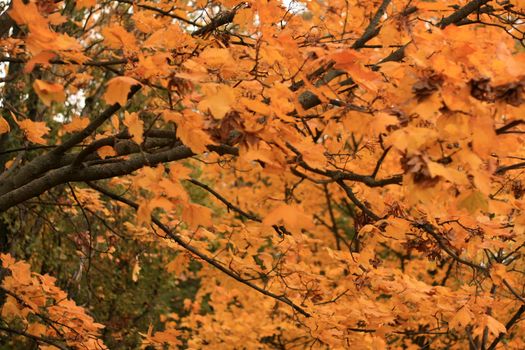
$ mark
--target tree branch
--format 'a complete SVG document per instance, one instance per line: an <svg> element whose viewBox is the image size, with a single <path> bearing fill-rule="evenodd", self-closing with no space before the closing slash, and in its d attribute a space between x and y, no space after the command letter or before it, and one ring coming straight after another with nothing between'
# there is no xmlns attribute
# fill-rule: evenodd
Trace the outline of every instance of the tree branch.
<svg viewBox="0 0 525 350"><path fill-rule="evenodd" d="M516 163L511 165L505 166L500 167L496 169L495 174L501 175L508 171L513 170L521 169L525 167L525 162L519 162L521 163Z"/></svg>
<svg viewBox="0 0 525 350"><path fill-rule="evenodd" d="M507 330L508 331L513 325L517 323L523 313L525 313L525 305L521 305L520 307L510 320L509 320L505 326ZM492 342L488 348L488 350L494 350L500 341L505 337L505 333L500 333L498 337Z"/></svg>
<svg viewBox="0 0 525 350"><path fill-rule="evenodd" d="M233 211L250 220L261 223L262 221L260 218L254 215L248 213L244 211L238 207L234 205L229 201L213 189L207 185L197 180L193 179L186 179L193 184L202 188L210 193L214 196L220 201L227 206L228 209Z"/></svg>
<svg viewBox="0 0 525 350"><path fill-rule="evenodd" d="M240 3L231 10L218 13L211 21L211 22L195 31L192 34L192 36L203 36L214 31L214 30L223 25L233 22L235 16L237 11L245 5L244 3Z"/></svg>
<svg viewBox="0 0 525 350"><path fill-rule="evenodd" d="M109 163L90 166L86 168L80 168L68 166L63 167L50 171L44 175L31 181L26 184L0 196L0 212L4 211L31 198L35 197L56 186L68 182L75 182L92 181L130 174L134 171L146 165L153 166L159 163L173 161L188 158L195 154L186 146L178 146L178 147L152 154L141 153L133 155L129 159L113 163Z"/></svg>
<svg viewBox="0 0 525 350"><path fill-rule="evenodd" d="M141 8L155 12L156 12L164 16L166 16L179 20L183 22L194 26L198 26L198 24L183 17L179 16L175 14L170 11L166 11L146 4L142 4L129 0L114 0L120 3L124 3Z"/></svg>
<svg viewBox="0 0 525 350"><path fill-rule="evenodd" d="M445 239L436 233L434 228L431 224L427 222L428 223L414 223L414 227L421 229L426 232L436 240L441 249L442 249L451 257L455 260L460 263L471 267L476 270L486 273L489 271L486 267L477 264L468 260L466 260L460 257L450 248Z"/></svg>
<svg viewBox="0 0 525 350"><path fill-rule="evenodd" d="M449 25L458 23L472 13L477 10L483 5L489 2L491 0L473 0L447 17L446 17L439 22L438 25L442 30ZM407 43L391 53L391 54L384 58L371 67L375 70L378 70L380 65L387 62L398 62L402 60L405 56L405 49L409 43Z"/></svg>
<svg viewBox="0 0 525 350"><path fill-rule="evenodd" d="M288 305L301 314L307 317L311 317L311 315L301 307L296 304L285 296L275 294L256 285L251 282L244 279L236 273L228 269L212 258L201 252L196 248L184 242L181 237L174 233L164 224L157 218L153 215L151 215L152 222L158 227L171 239L182 247L201 259L237 281L253 289L262 294ZM93 183L86 183L92 188L112 199L126 204L136 210L138 209L139 205L131 200L115 194Z"/></svg>
<svg viewBox="0 0 525 350"><path fill-rule="evenodd" d="M362 36L356 40L352 46L352 48L357 50L361 48L370 40L379 34L380 28L378 27L380 19L384 14L387 8L391 1L392 0L383 0L382 4L381 4L376 13L365 30Z"/></svg>
<svg viewBox="0 0 525 350"><path fill-rule="evenodd" d="M62 350L71 350L74 348L69 347L51 339L46 338L38 336L22 331L21 331L7 327L0 326L0 331L4 331L9 333L23 336L27 338L35 341L38 343L45 343L56 347Z"/></svg>
<svg viewBox="0 0 525 350"><path fill-rule="evenodd" d="M517 126L523 124L525 124L525 120L519 119L515 120L514 120L505 125L501 127L496 129L495 132L497 135L509 133L513 133L511 131L507 131L515 126Z"/></svg>
<svg viewBox="0 0 525 350"><path fill-rule="evenodd" d="M49 152L36 158L24 166L18 171L9 176L0 186L0 195L3 195L31 182L34 178L53 168L55 164L59 163L60 159L64 152L75 146L86 138L122 107L119 103L115 103L107 108L104 112L92 121L86 128L70 137L69 139ZM130 98L140 89L140 85L134 85L131 89L127 97Z"/></svg>
<svg viewBox="0 0 525 350"><path fill-rule="evenodd" d="M468 3L464 6L447 17L443 18L439 23L439 27L443 29L449 25L458 23L459 22L467 17L472 13L478 10L482 6L492 0L473 0Z"/></svg>
<svg viewBox="0 0 525 350"><path fill-rule="evenodd" d="M350 199L362 212L375 221L380 220L380 217L368 208L356 197L351 188L347 185L341 180L336 181L339 185L345 192Z"/></svg>
<svg viewBox="0 0 525 350"><path fill-rule="evenodd" d="M52 151L52 154L59 155L63 153L82 141L90 135L116 112L122 107L119 103L115 103L107 108L104 112L92 121L90 123L86 128L79 132L75 134L71 137L65 141L59 146ZM131 99L135 93L139 91L141 87L140 85L133 85L130 90L127 97L127 101Z"/></svg>

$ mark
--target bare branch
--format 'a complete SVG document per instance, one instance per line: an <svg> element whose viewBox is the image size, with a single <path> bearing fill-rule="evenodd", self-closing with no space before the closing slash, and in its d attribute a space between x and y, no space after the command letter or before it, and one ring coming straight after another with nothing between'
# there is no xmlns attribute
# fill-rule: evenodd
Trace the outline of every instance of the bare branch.
<svg viewBox="0 0 525 350"><path fill-rule="evenodd" d="M386 9L392 0L383 0L383 1L361 37L356 40L352 46L353 49L359 49L363 47L367 42L379 34L380 29L379 27L379 21L386 11Z"/></svg>
<svg viewBox="0 0 525 350"><path fill-rule="evenodd" d="M442 29L448 26L448 25L455 24L459 22L467 17L472 13L478 10L482 6L486 4L492 0L473 0L468 3L464 6L447 17L443 18L440 22L439 25Z"/></svg>
<svg viewBox="0 0 525 350"><path fill-rule="evenodd" d="M193 179L186 179L193 184L202 188L210 193L227 206L227 208L233 211L250 220L257 222L263 222L260 218L254 215L248 213L244 211L238 207L234 205L229 201L213 189L207 185L197 180Z"/></svg>

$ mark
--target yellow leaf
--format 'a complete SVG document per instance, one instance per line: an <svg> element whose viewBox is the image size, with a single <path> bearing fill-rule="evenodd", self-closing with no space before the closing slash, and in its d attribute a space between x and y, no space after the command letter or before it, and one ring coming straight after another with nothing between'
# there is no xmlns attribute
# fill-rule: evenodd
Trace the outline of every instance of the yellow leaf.
<svg viewBox="0 0 525 350"><path fill-rule="evenodd" d="M36 5L34 2L29 2L28 4L24 4L21 0L13 0L12 3L11 8L8 13L11 18L19 25L26 25L31 24L35 26L42 25L46 26L47 22L44 17L40 14Z"/></svg>
<svg viewBox="0 0 525 350"><path fill-rule="evenodd" d="M132 280L133 282L137 282L140 274L141 267L139 263L139 259L135 259L135 262L132 271Z"/></svg>
<svg viewBox="0 0 525 350"><path fill-rule="evenodd" d="M254 21L254 14L252 9L248 8L244 8L237 11L233 22L234 23L238 25L242 28L244 28L250 26Z"/></svg>
<svg viewBox="0 0 525 350"><path fill-rule="evenodd" d="M204 123L203 118L201 115L185 109L184 114L168 112L163 114L165 120L175 122L177 125L177 129L176 134L178 138L196 154L206 152L207 148L206 146L214 143L210 136L202 129Z"/></svg>
<svg viewBox="0 0 525 350"><path fill-rule="evenodd" d="M457 329L462 328L468 325L474 319L474 315L466 305L459 310L449 323L450 328Z"/></svg>
<svg viewBox="0 0 525 350"><path fill-rule="evenodd" d="M188 264L190 260L187 254L179 253L176 257L176 258L166 265L166 269L169 273L173 273L177 276L181 274L187 267Z"/></svg>
<svg viewBox="0 0 525 350"><path fill-rule="evenodd" d="M4 118L0 116L0 134L6 133L10 131L10 127L9 124Z"/></svg>
<svg viewBox="0 0 525 350"><path fill-rule="evenodd" d="M180 340L177 337L183 334L182 333L176 329L171 328L164 331L161 331L157 332L149 339L148 340L154 344L158 344L160 345L165 344L169 344L169 345L174 347L182 344Z"/></svg>
<svg viewBox="0 0 525 350"><path fill-rule="evenodd" d="M106 103L111 105L117 103L119 103L121 106L126 104L128 94L132 86L141 84L138 81L130 77L120 76L112 79L108 82L108 86L106 91L103 97Z"/></svg>
<svg viewBox="0 0 525 350"><path fill-rule="evenodd" d="M306 215L302 207L295 205L283 204L273 209L263 220L263 224L270 226L273 225L284 225L287 230L299 230L303 228L307 229L312 227L313 223L310 217Z"/></svg>
<svg viewBox="0 0 525 350"><path fill-rule="evenodd" d="M355 81L360 85L370 90L375 91L378 89L377 85L381 80L381 75L364 66L362 62L363 58L361 54L354 50L349 49L337 52L332 55L332 59L336 62L336 67L344 70L348 72L354 81Z"/></svg>
<svg viewBox="0 0 525 350"><path fill-rule="evenodd" d="M214 48L209 47L202 51L198 59L207 65L218 66L224 64L229 64L233 59L228 49Z"/></svg>
<svg viewBox="0 0 525 350"><path fill-rule="evenodd" d="M31 323L28 328L27 331L27 333L37 336L40 336L45 334L47 329L47 327L40 323Z"/></svg>
<svg viewBox="0 0 525 350"><path fill-rule="evenodd" d="M143 141L143 131L144 133L143 126L143 121L139 119L139 117L138 113L128 113L126 110L123 123L127 126L129 131L132 136L133 142L134 140L137 144L141 144Z"/></svg>
<svg viewBox="0 0 525 350"><path fill-rule="evenodd" d="M37 55L45 51L49 51L51 47L55 51L60 51L61 56L65 59L74 57L79 63L81 58L87 57L78 52L72 52L75 51L79 51L83 48L76 39L66 34L59 34L50 30L47 25L43 26L32 26L30 23L30 32L27 39L27 47L32 54L33 55ZM67 53L71 53L71 56Z"/></svg>
<svg viewBox="0 0 525 350"><path fill-rule="evenodd" d="M490 271L490 275L495 284L500 285L502 285L504 280L508 282L513 280L513 276L508 272L506 266L502 264L498 263L494 263Z"/></svg>
<svg viewBox="0 0 525 350"><path fill-rule="evenodd" d="M212 224L211 215L211 211L209 208L196 204L192 203L188 203L188 205L183 208L182 215L182 220L187 223L189 228L193 230L200 226L209 226Z"/></svg>
<svg viewBox="0 0 525 350"><path fill-rule="evenodd" d="M488 315L486 315L486 325L488 329L494 336L498 336L501 333L506 333L506 327L500 322L492 317Z"/></svg>
<svg viewBox="0 0 525 350"><path fill-rule="evenodd" d="M15 264L16 262L16 261L9 253L5 254L1 253L3 254L0 254L0 259L2 262L2 266L5 268L9 268Z"/></svg>
<svg viewBox="0 0 525 350"><path fill-rule="evenodd" d="M103 146L97 149L97 154L103 159L110 157L116 156L117 154L113 147L109 146L105 145L107 146Z"/></svg>
<svg viewBox="0 0 525 350"><path fill-rule="evenodd" d="M38 79L34 81L33 87L36 93L42 101L46 106L50 106L52 102L65 102L66 97L62 84L49 83Z"/></svg>
<svg viewBox="0 0 525 350"><path fill-rule="evenodd" d="M43 136L47 134L51 130L47 127L45 122L35 122L31 120L25 119L19 122L15 118L15 121L23 132L26 138L31 142L39 144L45 144L47 143Z"/></svg>
<svg viewBox="0 0 525 350"><path fill-rule="evenodd" d="M114 49L120 49L122 48L130 50L134 50L137 48L136 43L136 39L134 35L129 32L124 28L121 25L115 24L102 28L102 33L108 46Z"/></svg>
<svg viewBox="0 0 525 350"><path fill-rule="evenodd" d="M111 122L111 124L114 130L116 131L120 130L120 121L118 116L117 115L113 115L110 120Z"/></svg>
<svg viewBox="0 0 525 350"><path fill-rule="evenodd" d="M163 193L167 196L176 199L180 199L186 203L189 199L188 195L185 189L178 180L171 180L164 178L159 182L159 186L163 189Z"/></svg>
<svg viewBox="0 0 525 350"><path fill-rule="evenodd" d="M457 205L458 209L463 209L467 210L471 214L475 214L478 210L487 211L489 208L489 203L487 198L484 194L479 191L472 191L461 197L462 198Z"/></svg>
<svg viewBox="0 0 525 350"><path fill-rule="evenodd" d="M251 149L244 153L243 156L246 160L255 161L262 161L266 166L270 166L282 170L285 160L281 153L275 151L275 150L264 148L258 149Z"/></svg>
<svg viewBox="0 0 525 350"><path fill-rule="evenodd" d="M10 159L12 160L8 160L5 164L5 169L7 169L11 168L12 164L13 166L14 160L15 159Z"/></svg>
<svg viewBox="0 0 525 350"><path fill-rule="evenodd" d="M467 178L465 173L449 167L446 167L439 163L431 161L427 161L426 163L428 167L431 177L440 176L449 181L456 184L461 185L467 185L469 182Z"/></svg>
<svg viewBox="0 0 525 350"><path fill-rule="evenodd" d="M312 142L307 139L303 139L301 143L294 144L295 148L300 152L302 156L304 161L309 165L315 168L323 168L327 161L324 154L324 148L322 145L318 144Z"/></svg>
<svg viewBox="0 0 525 350"><path fill-rule="evenodd" d="M151 213L153 209L153 206L152 206L150 201L143 200L140 204L137 210L137 223L140 225L144 225L146 226L150 224L151 220Z"/></svg>
<svg viewBox="0 0 525 350"><path fill-rule="evenodd" d="M229 86L216 84L208 84L203 86L203 90L205 97L198 105L199 110L206 112L209 110L213 116L217 119L222 119L231 109L232 104L235 102L236 98L235 90Z"/></svg>
<svg viewBox="0 0 525 350"><path fill-rule="evenodd" d="M264 103L257 100L247 99L249 98L242 97L241 99L240 97L240 102L248 109L261 115L268 116L271 114L271 110L270 106Z"/></svg>
<svg viewBox="0 0 525 350"><path fill-rule="evenodd" d="M282 119L286 120L287 114L295 109L295 107L292 101L295 97L291 91L288 87L281 83L274 83L272 87L266 91L267 96L270 98L272 111L278 115Z"/></svg>
<svg viewBox="0 0 525 350"><path fill-rule="evenodd" d="M162 48L167 47L176 48L184 45L188 39L185 34L178 25L174 24L169 26L158 30L151 34L150 37L143 42L143 47L152 48ZM152 26L150 25L149 33L152 31ZM140 31L140 23L138 27Z"/></svg>
<svg viewBox="0 0 525 350"><path fill-rule="evenodd" d="M51 25L59 25L64 23L67 22L67 18L59 13L57 12L56 12L47 16L47 18Z"/></svg>
<svg viewBox="0 0 525 350"><path fill-rule="evenodd" d="M5 301L1 311L1 316L7 319L11 319L15 317L20 316L22 315L19 304L18 303L15 298L11 297L13 296L8 295L6 301Z"/></svg>
<svg viewBox="0 0 525 350"><path fill-rule="evenodd" d="M35 65L39 64L45 67L51 66L50 65L49 61L57 56L56 55L55 53L50 51L43 51L31 57L24 68L24 73L30 73L34 69Z"/></svg>
<svg viewBox="0 0 525 350"><path fill-rule="evenodd" d="M399 123L399 119L395 116L387 113L379 112L371 118L366 118L370 120L369 126L368 124L366 129L370 129L373 133L369 133L369 135L378 135L387 131L388 126L395 125Z"/></svg>
<svg viewBox="0 0 525 350"><path fill-rule="evenodd" d="M175 181L178 181L182 179L186 179L190 178L190 173L191 175L192 170L179 163L171 163L169 169L170 178Z"/></svg>
<svg viewBox="0 0 525 350"><path fill-rule="evenodd" d="M431 129L409 126L404 128L396 130L389 135L387 139L387 143L402 151L406 151L408 153L417 153L420 149L429 144L434 143L438 136L437 132Z"/></svg>
<svg viewBox="0 0 525 350"><path fill-rule="evenodd" d="M83 8L90 8L95 6L96 4L96 0L77 0L75 4L75 9L78 10L82 9Z"/></svg>
<svg viewBox="0 0 525 350"><path fill-rule="evenodd" d="M148 12L144 11L136 11L138 12L133 11L132 18L134 22L137 29L144 33L151 33L165 27L165 22L159 18L152 16L150 16Z"/></svg>
<svg viewBox="0 0 525 350"><path fill-rule="evenodd" d="M71 122L63 126L63 130L66 132L73 132L77 131L82 130L89 124L89 119L85 117L82 117L76 116L74 117L73 117Z"/></svg>

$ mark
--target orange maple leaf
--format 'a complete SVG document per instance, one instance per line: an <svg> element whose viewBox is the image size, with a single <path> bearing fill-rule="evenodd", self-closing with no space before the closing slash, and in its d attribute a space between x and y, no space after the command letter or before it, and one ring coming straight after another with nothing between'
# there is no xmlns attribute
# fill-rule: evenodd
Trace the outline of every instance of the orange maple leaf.
<svg viewBox="0 0 525 350"><path fill-rule="evenodd" d="M111 104L119 103L121 106L126 104L128 94L132 86L141 84L138 81L130 77L123 76L119 76L111 79L107 85L107 89L103 97L106 103Z"/></svg>
<svg viewBox="0 0 525 350"><path fill-rule="evenodd" d="M50 106L52 102L64 102L66 98L63 86L60 84L55 83L51 83L36 79L34 83L33 87L36 93L42 101L46 106Z"/></svg>
<svg viewBox="0 0 525 350"><path fill-rule="evenodd" d="M125 112L125 115L123 123L127 126L129 131L132 136L132 138L137 144L141 144L143 141L144 123L139 117L139 113L131 113Z"/></svg>

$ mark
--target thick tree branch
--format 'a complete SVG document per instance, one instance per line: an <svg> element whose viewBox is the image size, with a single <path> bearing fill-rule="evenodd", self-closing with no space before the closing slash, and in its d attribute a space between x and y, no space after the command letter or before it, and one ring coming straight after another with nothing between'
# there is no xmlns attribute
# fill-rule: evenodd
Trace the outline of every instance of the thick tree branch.
<svg viewBox="0 0 525 350"><path fill-rule="evenodd" d="M116 112L122 107L118 102L109 107L89 124L86 128L70 137L70 138L60 145L49 152L36 158L8 177L0 186L0 195L4 195L10 191L17 189L33 180L37 176L39 176L48 170L53 169L55 164L59 163L62 156L66 151L75 146L81 142L90 135ZM141 87L135 84L131 89L127 98L131 98Z"/></svg>
<svg viewBox="0 0 525 350"><path fill-rule="evenodd" d="M472 13L478 10L482 6L486 4L492 0L473 0L468 3L464 6L447 17L443 18L439 23L439 27L443 29L449 25L458 23L459 22L467 17Z"/></svg>
<svg viewBox="0 0 525 350"><path fill-rule="evenodd" d="M380 28L378 27L382 16L385 14L387 8L391 1L392 0L383 0L375 15L373 17L368 26L365 30L362 36L356 40L352 46L353 49L359 49L363 47L367 42L379 34Z"/></svg>
<svg viewBox="0 0 525 350"><path fill-rule="evenodd" d="M16 24L8 14L8 11L5 11L0 17L0 38L4 39L7 34L8 34L10 29ZM10 6L11 8L11 3Z"/></svg>
<svg viewBox="0 0 525 350"><path fill-rule="evenodd" d="M91 181L110 178L129 174L136 170L146 166L153 166L159 163L173 161L188 158L195 154L186 146L180 146L168 150L152 154L141 153L131 156L128 160L118 161L114 163L103 164L90 166L86 168L82 168L67 166L52 170L42 176L31 181L26 184L0 196L0 212L4 211L31 198L35 197L56 186L68 182L87 181Z"/></svg>
<svg viewBox="0 0 525 350"><path fill-rule="evenodd" d="M0 212L4 211L31 198L35 197L56 186L68 182L79 182L92 181L126 175L145 166L154 166L160 163L169 162L188 158L195 155L188 146L181 145L154 153L139 152L132 155L128 159L124 160L117 159L108 161L102 164L97 164L89 165L85 168L68 165L52 170L37 178L33 178L25 184L1 195L0 196ZM215 151L227 154L237 155L238 151L236 148L225 145L216 145L208 147ZM76 156L67 157L72 161L76 160Z"/></svg>

